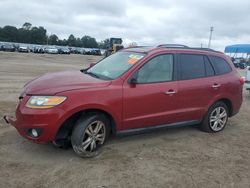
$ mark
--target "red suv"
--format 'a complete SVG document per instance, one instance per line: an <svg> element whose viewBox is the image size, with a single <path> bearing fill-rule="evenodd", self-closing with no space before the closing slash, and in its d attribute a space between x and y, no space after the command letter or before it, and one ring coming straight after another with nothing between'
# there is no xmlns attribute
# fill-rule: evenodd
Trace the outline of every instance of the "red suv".
<svg viewBox="0 0 250 188"><path fill-rule="evenodd" d="M170 126L198 124L203 131L210 132L218 132L224 129L228 119L239 111L242 101L242 88L244 80L240 78L230 59L222 53L209 49L200 49L183 46L174 46L162 45L157 47L138 47L124 49L108 57L103 59L93 66L87 69L79 71L71 71L47 74L31 81L25 85L22 93L19 98L19 102L16 112L16 117L5 116L5 120L16 128L21 135L37 143L53 142L57 146L63 147L71 143L75 152L82 157L89 157L97 155L110 134L119 134L144 131Z"/></svg>

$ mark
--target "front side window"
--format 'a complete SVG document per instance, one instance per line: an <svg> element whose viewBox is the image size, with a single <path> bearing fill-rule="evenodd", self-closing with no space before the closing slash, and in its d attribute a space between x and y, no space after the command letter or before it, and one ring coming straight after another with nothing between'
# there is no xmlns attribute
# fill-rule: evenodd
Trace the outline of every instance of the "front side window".
<svg viewBox="0 0 250 188"><path fill-rule="evenodd" d="M163 54L165 55L160 55L155 57L150 60L145 64L141 67L137 73L137 83L149 83L160 82L171 81L173 77L173 55L171 54Z"/></svg>
<svg viewBox="0 0 250 188"><path fill-rule="evenodd" d="M88 74L92 75L98 78L108 80L112 80L117 78L123 74L124 73L141 59L146 55L144 53L128 52L118 52L114 54L106 58L105 58L95 65L87 70L85 73Z"/></svg>
<svg viewBox="0 0 250 188"><path fill-rule="evenodd" d="M206 76L206 72L205 68L204 59L203 55L184 54L183 54L181 54L180 57L180 78L181 80L185 80L199 78L204 77Z"/></svg>

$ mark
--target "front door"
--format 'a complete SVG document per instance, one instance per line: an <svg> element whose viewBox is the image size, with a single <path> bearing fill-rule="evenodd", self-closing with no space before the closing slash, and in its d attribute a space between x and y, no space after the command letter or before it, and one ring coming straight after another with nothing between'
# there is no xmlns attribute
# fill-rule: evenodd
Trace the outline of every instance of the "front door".
<svg viewBox="0 0 250 188"><path fill-rule="evenodd" d="M123 129L139 128L158 125L166 124L176 122L176 117L175 117L177 108L176 104L178 101L177 96L178 92L177 81L174 80L174 54L162 54L154 57L147 62L143 64L135 74L134 76L136 79L137 84L131 84L126 81L124 82L123 91Z"/></svg>

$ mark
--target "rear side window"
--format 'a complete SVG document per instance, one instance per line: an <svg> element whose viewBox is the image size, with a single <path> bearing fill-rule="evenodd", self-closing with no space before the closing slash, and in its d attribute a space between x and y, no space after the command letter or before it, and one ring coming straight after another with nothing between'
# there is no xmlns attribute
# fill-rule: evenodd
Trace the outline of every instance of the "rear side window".
<svg viewBox="0 0 250 188"><path fill-rule="evenodd" d="M219 75L228 73L232 71L231 67L230 66L227 61L220 57L212 56L210 56L211 61L214 68L215 68L216 74L220 74Z"/></svg>
<svg viewBox="0 0 250 188"><path fill-rule="evenodd" d="M206 72L204 60L204 56L202 55L184 54L180 54L180 78L181 80L185 80L199 78L204 77L206 76Z"/></svg>

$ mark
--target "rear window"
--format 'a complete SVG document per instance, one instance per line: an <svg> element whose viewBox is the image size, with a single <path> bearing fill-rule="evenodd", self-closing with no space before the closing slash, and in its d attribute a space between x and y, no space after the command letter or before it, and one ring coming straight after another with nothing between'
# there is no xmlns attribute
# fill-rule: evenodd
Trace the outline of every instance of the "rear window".
<svg viewBox="0 0 250 188"><path fill-rule="evenodd" d="M232 71L232 68L231 67L226 60L220 57L212 56L210 56L210 59L214 68L215 68L216 74L219 74L220 75L228 73Z"/></svg>
<svg viewBox="0 0 250 188"><path fill-rule="evenodd" d="M184 54L183 54L181 54L180 57L180 79L183 80L193 79L198 78L205 77L206 75L206 70L205 68L204 59L203 55Z"/></svg>

